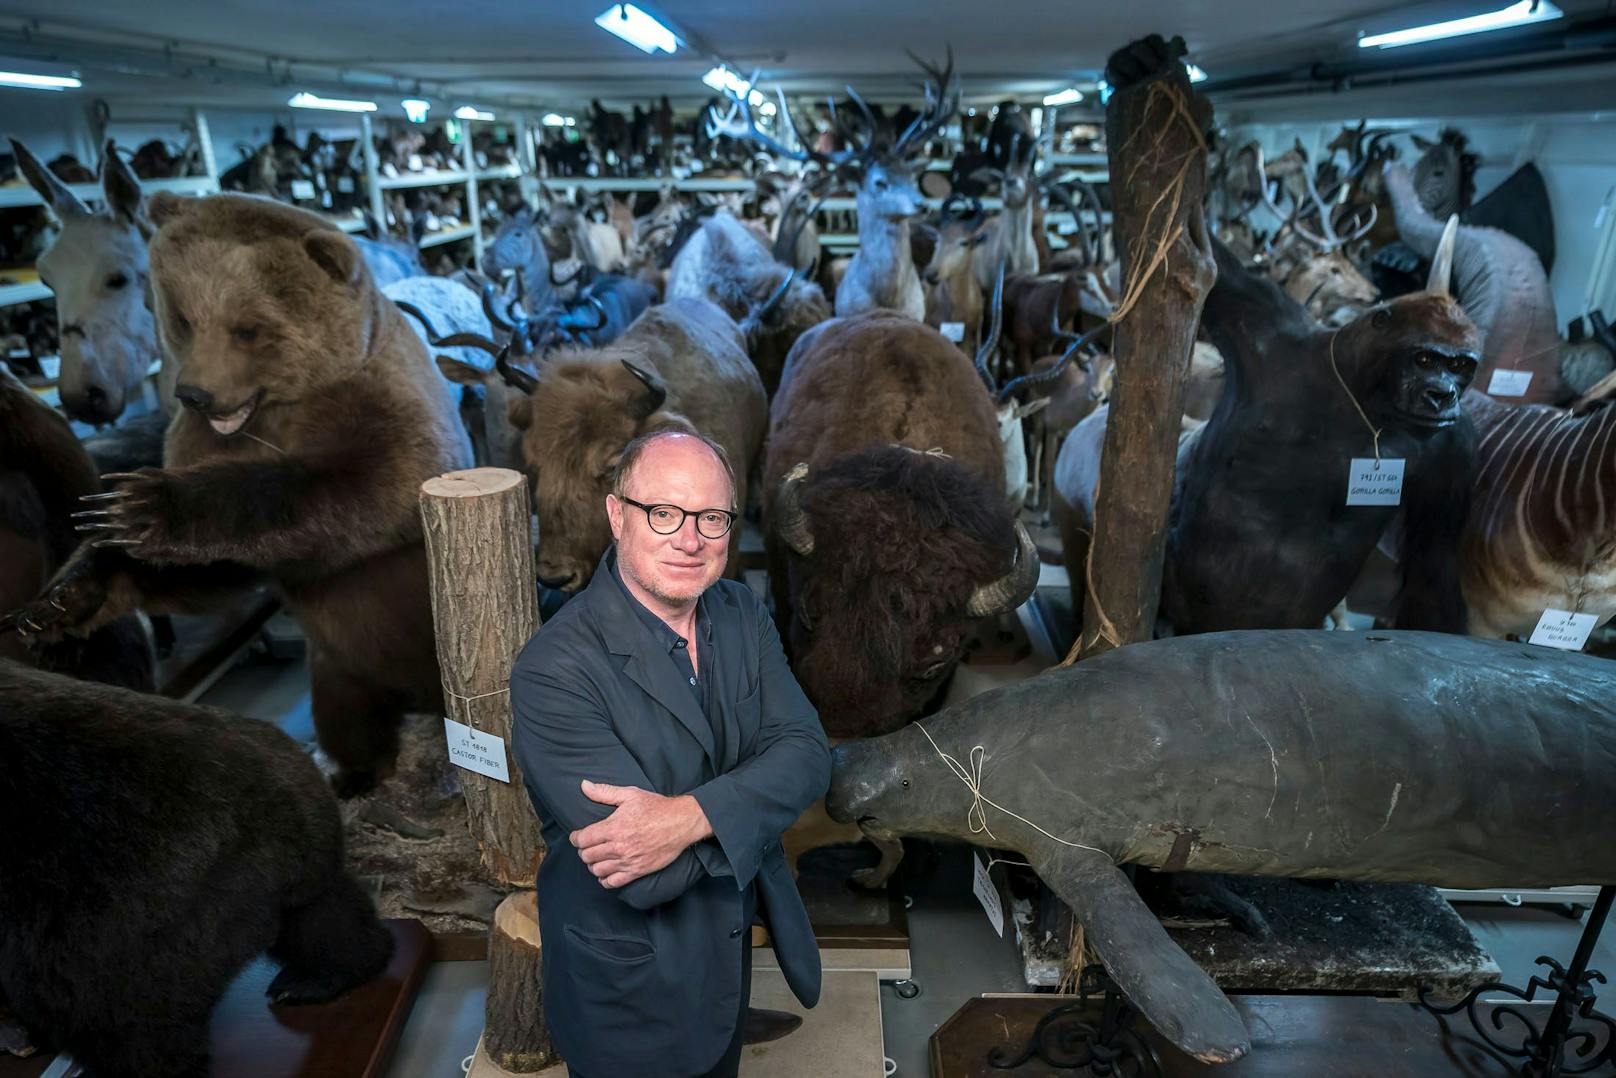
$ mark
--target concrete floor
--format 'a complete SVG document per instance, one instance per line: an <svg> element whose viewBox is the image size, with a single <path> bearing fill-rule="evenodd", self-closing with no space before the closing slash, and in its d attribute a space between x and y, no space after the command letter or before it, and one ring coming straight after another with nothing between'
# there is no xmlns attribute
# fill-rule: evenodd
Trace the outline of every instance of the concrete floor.
<svg viewBox="0 0 1616 1078"><path fill-rule="evenodd" d="M915 842L895 884L910 901L912 983L920 993L906 999L891 982L879 985L880 1017L886 1056L898 1076L917 1078L928 1073L927 1048L929 1036L969 998L982 993L1025 992L1013 926L997 937L971 889L971 852L963 847L937 847ZM430 968L391 1069L391 1078L455 1078L474 1049L482 1026L487 970L484 962L439 963ZM1462 904L1458 908L1482 945L1498 962L1507 983L1522 985L1538 970L1534 961L1541 953L1568 961L1583 926L1554 907L1512 907L1489 904ZM302 663L249 654L205 693L201 702L276 723L300 740L312 741L307 679ZM952 695L971 695L1002 680L1035 672L1048 662L1044 655L1035 655L1014 667L963 667ZM1616 974L1616 934L1604 938L1591 965ZM795 1067L773 1067L760 1058L744 1074L810 1074ZM839 1074L817 1069L813 1078L840 1078ZM789 1038L768 1053L776 1056Z"/></svg>

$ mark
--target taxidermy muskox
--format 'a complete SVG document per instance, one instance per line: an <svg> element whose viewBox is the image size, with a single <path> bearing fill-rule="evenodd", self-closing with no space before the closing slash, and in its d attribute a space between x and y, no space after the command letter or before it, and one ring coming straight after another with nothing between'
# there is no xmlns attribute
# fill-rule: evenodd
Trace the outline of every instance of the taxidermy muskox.
<svg viewBox="0 0 1616 1078"><path fill-rule="evenodd" d="M362 888L343 868L341 820L319 770L298 745L273 725L171 700L67 679L0 661L0 865L0 996L38 1043L70 1053L97 1075L120 1078L206 1078L209 1015L231 981L252 958L266 951L283 966L267 991L274 1004L319 1003L379 975L389 960L393 944Z"/></svg>
<svg viewBox="0 0 1616 1078"><path fill-rule="evenodd" d="M833 737L868 736L897 729L938 697L962 656L970 620L1014 609L1030 595L1038 574L1036 552L1008 505L1002 443L994 403L972 362L936 330L894 311L876 311L824 323L804 333L791 353L774 403L764 473L766 545L776 617L790 648L794 671Z"/></svg>
<svg viewBox="0 0 1616 1078"><path fill-rule="evenodd" d="M704 299L678 299L648 309L619 339L601 348L558 352L545 361L537 378L529 378L529 394L510 402L510 420L523 431L522 454L534 487L540 538L537 565L539 580L547 587L573 591L586 585L612 538L603 504L622 449L636 436L660 430L701 432L723 446L736 476L738 508L746 505L747 481L766 423L767 405L760 376L746 355L739 329L723 311ZM729 574L738 573L739 543L731 543Z"/></svg>
<svg viewBox="0 0 1616 1078"><path fill-rule="evenodd" d="M952 839L1018 851L1071 908L1112 977L1153 1026L1184 1051L1206 1062L1229 1062L1250 1049L1245 1026L1215 984L1171 940L1118 866L1129 863L1176 871L1419 883L1466 888L1616 883L1616 849L1607 839L1616 824L1616 664L1541 647L1427 633L1270 631L1211 634L1136 644L971 699L887 737L837 746L827 807L832 817L882 832Z"/></svg>
<svg viewBox="0 0 1616 1078"><path fill-rule="evenodd" d="M1475 327L1446 289L1446 263L1439 259L1427 291L1393 299L1336 330L1321 327L1274 283L1247 270L1220 244L1215 244L1219 276L1203 310L1203 325L1225 360L1224 391L1207 425L1181 438L1162 582L1162 613L1177 634L1241 628L1318 628L1348 590L1383 532L1402 511L1402 584L1394 620L1398 627L1464 632L1465 620L1456 553L1470 494L1476 438L1459 400L1475 374L1481 341ZM1101 409L1079 424L1062 448L1056 470L1056 506L1069 574L1078 588L1083 580L1107 412ZM1377 432L1380 457L1405 460L1400 506L1345 505L1351 458L1374 458Z"/></svg>
<svg viewBox="0 0 1616 1078"><path fill-rule="evenodd" d="M418 485L430 476L468 465L464 434L448 387L404 316L377 288L352 241L316 215L266 200L231 194L193 200L161 194L153 198L152 291L164 352L178 367L176 395L184 406L167 433L163 468L111 476L117 489L94 497L83 526L90 534L45 595L22 613L49 633L86 633L139 607L155 612L180 610L264 581L278 587L308 637L315 728L321 746L338 765L338 793L361 793L390 770L397 752L398 725L405 710L439 710L441 698L418 504Z"/></svg>

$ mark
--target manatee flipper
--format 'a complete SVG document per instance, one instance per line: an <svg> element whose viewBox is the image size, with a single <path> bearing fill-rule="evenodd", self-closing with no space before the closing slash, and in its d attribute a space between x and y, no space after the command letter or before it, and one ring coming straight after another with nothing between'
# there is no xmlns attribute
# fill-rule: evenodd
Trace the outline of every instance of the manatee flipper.
<svg viewBox="0 0 1616 1078"><path fill-rule="evenodd" d="M1085 930L1086 941L1100 957L1112 979L1152 1026L1184 1052L1205 1063L1229 1062L1244 1056L1250 1049L1249 1033L1227 997L1170 937L1138 895L1129 879L1105 855L1081 849L1058 849L1041 855L1033 861L1038 874L1071 908Z"/></svg>

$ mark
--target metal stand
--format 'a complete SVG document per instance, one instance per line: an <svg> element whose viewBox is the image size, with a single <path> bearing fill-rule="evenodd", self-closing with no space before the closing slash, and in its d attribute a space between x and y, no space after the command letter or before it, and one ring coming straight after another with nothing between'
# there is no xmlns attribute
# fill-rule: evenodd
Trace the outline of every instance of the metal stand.
<svg viewBox="0 0 1616 1078"><path fill-rule="evenodd" d="M1596 999L1592 982L1607 983L1603 973L1586 968L1616 896L1616 887L1606 885L1599 890L1569 969L1546 955L1536 961L1550 970L1548 977L1532 976L1525 990L1503 984L1487 984L1472 990L1464 999L1447 1008L1430 1003L1427 988L1420 991L1420 1005L1432 1013L1447 1016L1464 1010L1473 1029L1491 1049L1505 1056L1525 1060L1519 1073L1528 1078L1553 1078L1590 1073L1602 1065L1616 1062L1616 1022L1593 1009ZM1494 1004L1485 1018L1477 1010L1478 997L1485 993L1505 993L1527 1003L1534 1001L1539 989L1553 990L1557 995L1550 1013L1542 1028L1518 1006ZM1521 1041L1518 1047L1503 1040L1506 1017L1521 1025ZM1585 1025L1572 1030L1573 1019L1584 1019Z"/></svg>
<svg viewBox="0 0 1616 1078"><path fill-rule="evenodd" d="M1074 1070L1085 1068L1096 1078L1161 1078L1161 1064L1153 1048L1132 1028L1138 1013L1107 975L1102 965L1089 965L1079 977L1079 1002L1058 1007L1040 1019L1023 1048L1013 1054L1002 1047L990 1050L988 1064L995 1069L1015 1069L1035 1058L1055 1069ZM1086 1017L1090 996L1103 993L1103 1010L1097 1026Z"/></svg>

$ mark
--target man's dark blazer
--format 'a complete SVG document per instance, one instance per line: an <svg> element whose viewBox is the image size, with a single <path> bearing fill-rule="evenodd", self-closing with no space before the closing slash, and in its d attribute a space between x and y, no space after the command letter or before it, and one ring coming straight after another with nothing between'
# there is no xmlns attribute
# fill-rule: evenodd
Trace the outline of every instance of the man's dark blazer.
<svg viewBox="0 0 1616 1078"><path fill-rule="evenodd" d="M549 848L537 877L545 1014L557 1048L569 1065L586 1074L694 1075L710 1069L729 1044L742 1006L743 890L752 882L785 979L805 1007L817 1003L821 978L819 954L807 915L780 848L779 835L829 786L830 760L822 725L788 669L772 618L748 588L730 580L717 581L700 600L712 629L714 665L697 645L700 677L717 670L712 706L724 732L724 759L714 760L713 727L673 660L637 616L631 597L611 570L616 548L609 550L587 588L541 628L520 654L512 672L513 746ZM694 794L715 832L660 871L614 890L603 887L571 846L568 833L605 819L613 808L586 799L579 786L583 779L670 795Z"/></svg>

